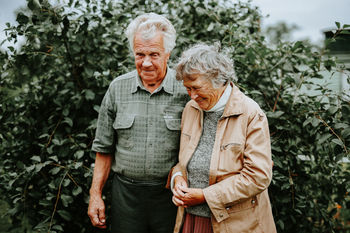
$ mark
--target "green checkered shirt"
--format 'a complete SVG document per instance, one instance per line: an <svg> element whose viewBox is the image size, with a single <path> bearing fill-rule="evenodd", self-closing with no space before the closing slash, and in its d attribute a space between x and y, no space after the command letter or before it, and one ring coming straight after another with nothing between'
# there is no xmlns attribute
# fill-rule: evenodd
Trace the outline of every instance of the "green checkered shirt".
<svg viewBox="0 0 350 233"><path fill-rule="evenodd" d="M160 87L155 91L152 94L144 88L136 70L116 78L111 83L105 95L100 108L99 113L95 138L91 149L96 152L114 154L115 158L112 166L112 170L117 173L136 180L157 180L166 178L171 168L177 163L181 120L182 111L189 98L188 94L182 84L175 79L175 74L174 70L168 68L168 72Z"/></svg>

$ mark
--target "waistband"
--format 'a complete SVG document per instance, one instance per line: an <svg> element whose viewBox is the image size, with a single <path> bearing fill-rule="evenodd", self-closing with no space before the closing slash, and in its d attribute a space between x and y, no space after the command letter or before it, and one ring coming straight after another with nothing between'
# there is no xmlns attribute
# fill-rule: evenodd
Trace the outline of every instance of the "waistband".
<svg viewBox="0 0 350 233"><path fill-rule="evenodd" d="M114 178L118 178L120 181L125 183L134 185L139 186L165 186L166 184L166 179L150 180L136 180L125 176L117 173L115 173L114 176Z"/></svg>

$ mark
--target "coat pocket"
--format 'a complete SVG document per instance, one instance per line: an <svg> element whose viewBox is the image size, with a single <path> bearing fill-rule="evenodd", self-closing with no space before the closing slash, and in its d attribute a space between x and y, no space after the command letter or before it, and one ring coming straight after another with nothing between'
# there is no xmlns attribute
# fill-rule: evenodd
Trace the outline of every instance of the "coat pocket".
<svg viewBox="0 0 350 233"><path fill-rule="evenodd" d="M218 171L218 175L221 176L225 176L227 175L239 173L240 171L243 167L243 153L244 147L242 143L234 142L230 142L226 143L223 143L220 147L219 164Z"/></svg>
<svg viewBox="0 0 350 233"><path fill-rule="evenodd" d="M227 213L228 211L229 217L224 221L226 232L237 232L237 230L242 233L258 232L261 233L263 232L260 226L258 219L258 202L256 197L252 197L247 200L240 202L234 204L226 207Z"/></svg>

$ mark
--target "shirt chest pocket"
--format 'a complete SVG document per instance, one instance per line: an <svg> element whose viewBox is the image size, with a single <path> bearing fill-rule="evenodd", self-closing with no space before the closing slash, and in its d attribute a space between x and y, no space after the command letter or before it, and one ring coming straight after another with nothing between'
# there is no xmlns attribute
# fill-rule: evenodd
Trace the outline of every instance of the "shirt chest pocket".
<svg viewBox="0 0 350 233"><path fill-rule="evenodd" d="M122 114L117 114L117 115L113 124L113 128L116 130L125 129L131 128L134 122L135 117L134 115Z"/></svg>
<svg viewBox="0 0 350 233"><path fill-rule="evenodd" d="M175 119L169 118L166 116L164 116L165 123L168 130L175 131L180 131L181 129L181 119Z"/></svg>
<svg viewBox="0 0 350 233"><path fill-rule="evenodd" d="M243 167L243 158L244 146L242 143L234 142L226 142L228 143L223 143L220 148L219 165L218 171L222 174L220 175L225 175L233 173L239 173L240 171Z"/></svg>
<svg viewBox="0 0 350 233"><path fill-rule="evenodd" d="M135 115L125 114L117 114L117 115L113 123L113 127L116 131L117 137L117 144L122 147L129 148L129 149L133 147L132 132L130 129L133 127L135 119Z"/></svg>

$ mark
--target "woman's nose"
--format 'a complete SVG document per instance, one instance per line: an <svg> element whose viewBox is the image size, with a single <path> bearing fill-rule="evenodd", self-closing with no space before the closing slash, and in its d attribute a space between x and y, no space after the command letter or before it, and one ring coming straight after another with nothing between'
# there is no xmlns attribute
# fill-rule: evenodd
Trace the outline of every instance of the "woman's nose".
<svg viewBox="0 0 350 233"><path fill-rule="evenodd" d="M191 99L195 100L198 96L195 91L191 91L190 94Z"/></svg>

